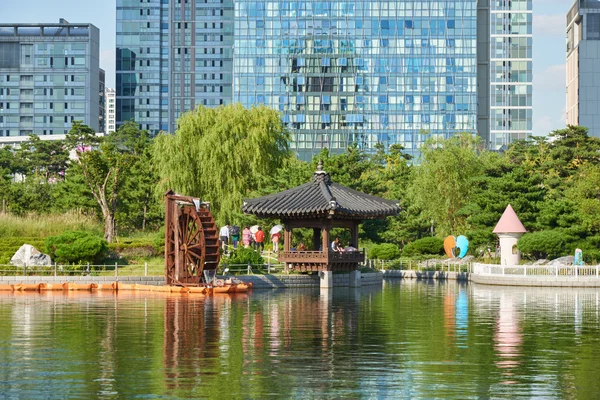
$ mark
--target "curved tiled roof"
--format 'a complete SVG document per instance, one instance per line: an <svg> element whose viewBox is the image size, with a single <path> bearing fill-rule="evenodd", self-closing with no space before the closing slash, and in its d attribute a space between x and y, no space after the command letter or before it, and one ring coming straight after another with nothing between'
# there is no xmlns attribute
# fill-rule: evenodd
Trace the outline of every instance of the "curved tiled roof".
<svg viewBox="0 0 600 400"><path fill-rule="evenodd" d="M400 210L397 202L362 193L339 184L331 182L329 174L321 170L321 164L315 173L311 182L277 193L257 198L245 200L242 207L244 213L257 215L261 217L280 218L293 218L320 217L330 215L344 218L365 219L380 218L399 214Z"/></svg>

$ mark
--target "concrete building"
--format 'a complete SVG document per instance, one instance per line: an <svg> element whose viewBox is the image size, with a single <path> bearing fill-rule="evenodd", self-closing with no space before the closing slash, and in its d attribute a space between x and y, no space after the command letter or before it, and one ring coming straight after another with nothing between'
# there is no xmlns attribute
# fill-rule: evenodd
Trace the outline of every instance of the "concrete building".
<svg viewBox="0 0 600 400"><path fill-rule="evenodd" d="M587 0L577 0L567 14L566 21L567 26L566 31L567 41L566 50L567 54L566 69L566 123L570 125L578 125L588 127L590 136L600 137L600 6L600 2Z"/></svg>
<svg viewBox="0 0 600 400"><path fill-rule="evenodd" d="M106 133L105 129L106 123L106 111L105 107L106 103L105 93L106 89L105 84L105 72L103 69L99 69L99 125L99 130L104 133Z"/></svg>
<svg viewBox="0 0 600 400"><path fill-rule="evenodd" d="M139 123L141 128L155 134L162 130L175 132L177 118L184 112L193 109L198 105L215 106L230 103L232 98L233 0L150 0L142 2L135 0L117 0L116 65L116 108L117 126L131 119Z"/></svg>
<svg viewBox="0 0 600 400"><path fill-rule="evenodd" d="M103 131L107 134L116 130L116 93L115 89L110 88L106 88L105 93L105 100L106 120L106 124Z"/></svg>
<svg viewBox="0 0 600 400"><path fill-rule="evenodd" d="M87 23L72 24L62 19L57 24L0 24L0 138L25 137L32 134L42 135L57 135L64 134L70 130L72 121L81 120L98 132L100 107L99 102L100 79L99 60L99 31L94 25Z"/></svg>

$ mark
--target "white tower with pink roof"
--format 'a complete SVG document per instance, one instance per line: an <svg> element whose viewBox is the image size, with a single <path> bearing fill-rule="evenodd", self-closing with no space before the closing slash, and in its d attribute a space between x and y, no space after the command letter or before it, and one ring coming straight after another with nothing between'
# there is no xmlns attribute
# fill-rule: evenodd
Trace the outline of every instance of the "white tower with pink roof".
<svg viewBox="0 0 600 400"><path fill-rule="evenodd" d="M501 255L501 265L518 265L520 261L520 253L517 247L517 243L522 234L527 232L527 231L521 222L510 204L509 204L492 232L499 236Z"/></svg>

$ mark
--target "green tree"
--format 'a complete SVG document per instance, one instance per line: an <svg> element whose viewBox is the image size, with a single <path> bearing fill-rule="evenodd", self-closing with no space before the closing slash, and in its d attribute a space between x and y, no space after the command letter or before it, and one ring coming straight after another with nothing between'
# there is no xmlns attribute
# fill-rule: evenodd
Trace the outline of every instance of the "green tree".
<svg viewBox="0 0 600 400"><path fill-rule="evenodd" d="M578 218L581 222L583 230L589 233L594 234L600 233L600 165L593 163L585 162L579 169L577 174L573 176L572 185L565 192L565 198L575 206L570 210L574 210L577 214Z"/></svg>
<svg viewBox="0 0 600 400"><path fill-rule="evenodd" d="M22 144L17 152L17 156L20 160L19 171L28 178L34 178L41 183L48 183L63 179L69 157L69 153L62 141L48 140L43 140L37 135L30 135L28 140Z"/></svg>
<svg viewBox="0 0 600 400"><path fill-rule="evenodd" d="M152 166L152 161L151 146L144 146L142 151L129 170L128 175L121 192L120 201L118 205L117 221L120 227L130 230L140 229L145 232L149 225L152 227L157 228L162 224L163 212L162 196L159 200L155 189L158 181L158 177L155 170Z"/></svg>
<svg viewBox="0 0 600 400"><path fill-rule="evenodd" d="M16 161L14 153L9 147L0 147L0 213L6 213L8 209L8 203L11 199L12 177L16 170Z"/></svg>
<svg viewBox="0 0 600 400"><path fill-rule="evenodd" d="M130 121L121 126L116 132L112 132L103 137L97 137L93 130L79 121L75 121L67 137L67 145L76 150L77 156L76 161L92 195L100 207L104 223L104 239L111 243L115 236L115 218L119 196L127 178L129 172L149 143L148 132L139 130L138 126L135 122Z"/></svg>
<svg viewBox="0 0 600 400"><path fill-rule="evenodd" d="M177 131L174 135L162 134L155 139L153 150L153 158L160 180L160 188L163 192L170 187L177 192L199 197L211 203L211 210L221 225L238 213L244 197L251 193L260 191L264 186L266 178L274 176L284 164L284 160L290 156L288 145L290 138L289 132L285 129L277 112L264 106L245 109L239 103L213 109L200 106L195 110L186 113L179 118Z"/></svg>
<svg viewBox="0 0 600 400"><path fill-rule="evenodd" d="M409 192L411 199L418 208L422 210L423 215L433 221L439 235L444 236L448 234L464 231L467 227L466 216L459 212L465 205L469 203L473 188L472 180L482 172L482 166L479 156L481 149L481 139L466 133L448 139L430 138L426 141L422 149L422 163L415 170L415 175L410 187Z"/></svg>

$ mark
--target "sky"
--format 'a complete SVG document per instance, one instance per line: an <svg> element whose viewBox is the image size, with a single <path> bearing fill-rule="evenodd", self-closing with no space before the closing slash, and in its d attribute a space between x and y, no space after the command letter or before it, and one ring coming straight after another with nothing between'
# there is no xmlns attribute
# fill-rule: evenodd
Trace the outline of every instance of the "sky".
<svg viewBox="0 0 600 400"><path fill-rule="evenodd" d="M559 129L565 126L565 113L566 105L565 84L566 80L565 71L566 48L565 43L566 14L574 1L568 0L533 0L533 135L546 135L554 129ZM24 0L16 1L0 0L0 23L57 23L60 17L72 23L92 23L100 29L100 67L106 71L106 87L115 87L115 29L116 0Z"/></svg>

